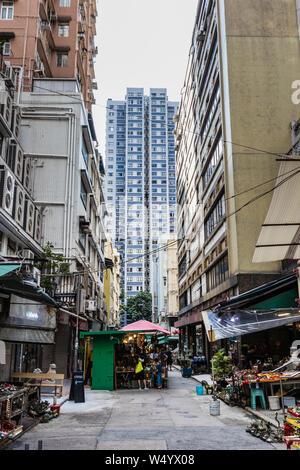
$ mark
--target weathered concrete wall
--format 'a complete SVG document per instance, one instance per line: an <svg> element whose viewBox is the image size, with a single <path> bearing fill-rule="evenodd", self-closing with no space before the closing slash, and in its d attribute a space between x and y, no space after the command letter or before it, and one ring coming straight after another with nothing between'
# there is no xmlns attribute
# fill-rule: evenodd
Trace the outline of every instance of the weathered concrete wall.
<svg viewBox="0 0 300 470"><path fill-rule="evenodd" d="M276 160L276 156L247 148L259 149L272 153L286 153L292 145L289 126L291 120L299 118L300 108L291 102L292 82L300 77L300 47L298 29L296 4L295 0L253 0L249 3L242 0L226 0L224 9L224 0L219 1L219 13L221 20L225 18L225 24L220 29L220 47L223 73L228 73L228 82L222 82L225 99L223 105L223 112L227 123L224 139L239 145L227 144L226 177L227 197L276 177L278 172L279 164ZM228 219L230 264L231 274L247 272L274 272L280 269L279 263L252 264L253 252L272 197L272 192ZM274 187L275 180L228 202L228 213L232 213L252 198Z"/></svg>

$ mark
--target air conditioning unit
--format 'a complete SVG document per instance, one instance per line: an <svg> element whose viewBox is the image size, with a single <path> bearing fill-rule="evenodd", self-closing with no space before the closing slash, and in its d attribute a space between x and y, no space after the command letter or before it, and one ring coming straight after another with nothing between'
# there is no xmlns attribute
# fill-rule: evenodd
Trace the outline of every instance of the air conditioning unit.
<svg viewBox="0 0 300 470"><path fill-rule="evenodd" d="M15 71L11 65L10 67L10 62L6 62L7 68L6 66L5 72L6 84L7 86L12 88L16 86L16 75Z"/></svg>
<svg viewBox="0 0 300 470"><path fill-rule="evenodd" d="M5 167L1 165L0 170L0 195L1 207L8 213L12 216L13 210L14 199L15 179L13 173Z"/></svg>
<svg viewBox="0 0 300 470"><path fill-rule="evenodd" d="M23 171L24 160L24 156L22 148L18 145L16 147L15 163L14 172L17 178L21 181L22 181Z"/></svg>
<svg viewBox="0 0 300 470"><path fill-rule="evenodd" d="M89 311L96 311L97 306L96 304L96 300L86 300L86 310Z"/></svg>
<svg viewBox="0 0 300 470"><path fill-rule="evenodd" d="M13 216L15 221L21 226L24 227L25 206L25 193L20 185L16 185L15 189L14 206Z"/></svg>
<svg viewBox="0 0 300 470"><path fill-rule="evenodd" d="M19 180L21 182L22 182L24 158L23 151L19 145L14 141L10 139L8 147L7 146L6 162L15 175Z"/></svg>
<svg viewBox="0 0 300 470"><path fill-rule="evenodd" d="M0 111L8 127L10 128L11 124L12 110L12 104L13 102L11 97L7 91L3 91L5 92L0 92L0 107L1 111Z"/></svg>
<svg viewBox="0 0 300 470"><path fill-rule="evenodd" d="M40 286L41 271L38 268L34 267L33 266L32 274L35 281L38 287L39 286Z"/></svg>
<svg viewBox="0 0 300 470"><path fill-rule="evenodd" d="M34 236L34 226L35 210L35 206L33 202L28 198L26 198L25 218L25 229L28 234L32 237Z"/></svg>
<svg viewBox="0 0 300 470"><path fill-rule="evenodd" d="M85 313L86 301L86 293L85 289L81 289L80 294L80 313L83 314Z"/></svg>
<svg viewBox="0 0 300 470"><path fill-rule="evenodd" d="M19 138L20 132L21 118L21 114L19 108L15 108L13 111L12 121L11 128L12 132L17 139Z"/></svg>
<svg viewBox="0 0 300 470"><path fill-rule="evenodd" d="M30 179L31 165L30 158L26 158L24 159L23 172L23 176L22 181L23 185L27 191L30 191Z"/></svg>
<svg viewBox="0 0 300 470"><path fill-rule="evenodd" d="M34 238L39 244L41 243L42 227L42 216L41 211L37 208L36 207L35 214L35 223L34 234Z"/></svg>

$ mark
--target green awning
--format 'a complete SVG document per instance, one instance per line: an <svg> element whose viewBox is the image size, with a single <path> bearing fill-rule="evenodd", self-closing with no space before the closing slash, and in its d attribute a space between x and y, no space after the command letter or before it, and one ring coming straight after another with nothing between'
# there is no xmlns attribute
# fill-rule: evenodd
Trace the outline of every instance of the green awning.
<svg viewBox="0 0 300 470"><path fill-rule="evenodd" d="M163 338L158 339L158 343L159 345L164 344L166 344L168 342L168 338L167 337L163 337Z"/></svg>
<svg viewBox="0 0 300 470"><path fill-rule="evenodd" d="M19 264L3 264L5 265L0 265L0 277L6 275L11 272L17 269L22 265Z"/></svg>
<svg viewBox="0 0 300 470"><path fill-rule="evenodd" d="M173 335L169 337L168 338L168 342L173 341L179 341L179 335Z"/></svg>

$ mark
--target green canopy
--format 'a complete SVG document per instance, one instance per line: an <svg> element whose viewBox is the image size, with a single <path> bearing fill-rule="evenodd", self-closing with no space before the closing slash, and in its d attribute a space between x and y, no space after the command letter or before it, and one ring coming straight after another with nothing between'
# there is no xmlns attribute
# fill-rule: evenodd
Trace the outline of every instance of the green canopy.
<svg viewBox="0 0 300 470"><path fill-rule="evenodd" d="M168 342L173 341L179 341L179 335L173 335L169 337L168 338Z"/></svg>
<svg viewBox="0 0 300 470"><path fill-rule="evenodd" d="M42 304L58 308L60 305L41 288L36 285L33 281L25 279L21 276L11 272L13 269L17 269L18 265L14 265L14 268L9 270L5 276L4 272L0 277L0 292L7 294L12 294L31 300L33 300ZM7 267L9 265L0 265L1 268Z"/></svg>
<svg viewBox="0 0 300 470"><path fill-rule="evenodd" d="M0 265L0 277L5 275L15 270L21 266L20 264L2 264L4 265Z"/></svg>

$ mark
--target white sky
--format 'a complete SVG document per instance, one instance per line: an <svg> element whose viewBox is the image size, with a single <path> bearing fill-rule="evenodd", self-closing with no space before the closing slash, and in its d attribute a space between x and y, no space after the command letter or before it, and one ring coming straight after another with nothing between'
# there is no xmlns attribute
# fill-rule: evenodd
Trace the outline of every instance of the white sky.
<svg viewBox="0 0 300 470"><path fill-rule="evenodd" d="M183 85L191 42L198 0L98 0L97 36L95 41L99 51L95 69L98 88L95 92L96 104L93 108L93 113L98 140L101 153L105 157L105 131L106 103L108 98L115 100L124 100L127 87L142 87L147 95L150 88L160 87L167 88L169 101L180 101L180 91Z"/></svg>

